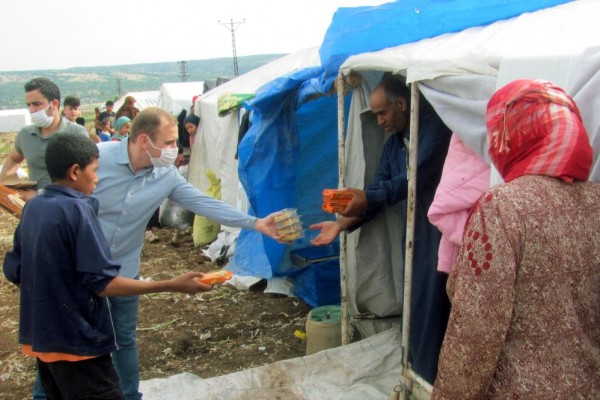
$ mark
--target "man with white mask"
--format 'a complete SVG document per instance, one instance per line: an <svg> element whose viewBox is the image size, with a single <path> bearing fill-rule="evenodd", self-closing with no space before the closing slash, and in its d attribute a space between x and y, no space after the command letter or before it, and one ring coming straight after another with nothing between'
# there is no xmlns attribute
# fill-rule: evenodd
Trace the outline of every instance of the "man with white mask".
<svg viewBox="0 0 600 400"><path fill-rule="evenodd" d="M100 206L98 215L103 232L109 244L113 260L122 266L118 275L133 278L139 278L140 257L146 225L154 212L165 199L169 198L188 210L224 225L256 230L276 240L280 238L277 234L273 214L263 218L256 218L243 213L224 202L204 194L184 179L173 164L178 154L177 140L178 136L177 121L170 113L157 107L148 107L139 113L133 121L129 137L121 141L104 142L97 145L100 151L97 187L93 195L99 200ZM138 353L136 343L136 330L138 311L138 296L109 297L111 312L118 348L113 354L113 362L118 373L121 387L127 399L140 399Z"/></svg>
<svg viewBox="0 0 600 400"><path fill-rule="evenodd" d="M89 138L87 130L79 125L68 123L66 119L61 117L59 112L61 96L60 91L56 84L44 77L39 77L31 80L24 85L25 93L25 101L31 115L32 125L24 126L16 137L14 147L7 156L0 172L0 180L16 173L19 166L26 160L29 171L29 179L38 182L34 190L23 190L19 192L26 201L36 195L36 191L42 190L51 181L47 172L45 164L45 153L49 138L58 132L77 133Z"/></svg>

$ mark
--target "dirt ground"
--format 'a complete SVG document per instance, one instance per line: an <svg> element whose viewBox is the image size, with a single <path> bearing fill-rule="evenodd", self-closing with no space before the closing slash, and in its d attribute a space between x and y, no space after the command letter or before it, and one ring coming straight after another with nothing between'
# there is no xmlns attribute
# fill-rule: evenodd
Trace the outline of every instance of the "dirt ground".
<svg viewBox="0 0 600 400"><path fill-rule="evenodd" d="M259 284L256 290L242 291L226 286L215 287L212 291L193 296L181 294L156 294L141 297L138 328L141 379L166 377L188 371L203 378L208 378L304 355L306 347L293 333L297 330L303 331L310 308L299 299L263 293ZM19 290L0 274L0 399L30 399L34 375L34 360L21 354L17 343L18 325ZM156 280L165 279L190 270L205 272L220 268L202 254L202 248L195 248L191 240L191 233L170 228L152 229L145 241L141 265L142 277ZM4 260L4 255L12 246L12 236L18 220L0 208L0 257ZM0 160L3 161L14 139L14 134L0 134Z"/></svg>

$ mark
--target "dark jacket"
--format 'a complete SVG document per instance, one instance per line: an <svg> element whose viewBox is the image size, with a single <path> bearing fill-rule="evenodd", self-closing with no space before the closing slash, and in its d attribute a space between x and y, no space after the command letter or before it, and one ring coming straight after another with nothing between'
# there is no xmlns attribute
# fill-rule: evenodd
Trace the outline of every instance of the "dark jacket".
<svg viewBox="0 0 600 400"><path fill-rule="evenodd" d="M114 333L107 299L97 296L117 274L120 267L111 260L110 250L102 232L97 216L98 204L97 200L65 187L56 185L48 185L44 193L26 203L21 220L15 232L13 249L6 254L3 265L4 274L9 281L21 285L19 343L31 345L35 352L58 352L79 355L104 355L116 349Z"/></svg>

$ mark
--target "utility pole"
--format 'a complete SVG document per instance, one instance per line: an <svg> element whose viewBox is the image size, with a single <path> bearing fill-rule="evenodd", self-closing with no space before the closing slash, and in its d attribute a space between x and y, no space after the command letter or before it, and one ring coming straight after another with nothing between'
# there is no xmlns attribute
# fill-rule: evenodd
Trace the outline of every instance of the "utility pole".
<svg viewBox="0 0 600 400"><path fill-rule="evenodd" d="M121 78L117 78L117 94L119 98L121 97L122 93L122 82Z"/></svg>
<svg viewBox="0 0 600 400"><path fill-rule="evenodd" d="M218 23L225 26L231 32L232 38L233 59L234 67L234 76L239 76L238 64L237 57L235 39L235 30L240 24L245 23L245 18L241 21L234 22L232 18L229 23L222 23L218 19Z"/></svg>
<svg viewBox="0 0 600 400"><path fill-rule="evenodd" d="M189 75L187 69L187 61L179 61L178 63L180 67L180 72L178 76L179 76L182 81L183 82L187 82L187 79Z"/></svg>

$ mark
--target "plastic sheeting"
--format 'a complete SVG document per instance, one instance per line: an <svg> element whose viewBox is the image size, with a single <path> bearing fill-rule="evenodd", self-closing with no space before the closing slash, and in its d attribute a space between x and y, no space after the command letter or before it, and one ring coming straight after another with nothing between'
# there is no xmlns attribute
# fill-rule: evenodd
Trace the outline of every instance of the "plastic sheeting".
<svg viewBox="0 0 600 400"><path fill-rule="evenodd" d="M443 76L474 75L497 76L501 61L507 58L524 57L563 56L570 54L579 54L587 48L597 45L599 38L593 32L597 31L595 24L599 17L600 3L594 0L580 0L535 12L523 14L509 20L499 21L484 27L475 27L456 33L447 34L375 52L356 55L348 58L340 68L343 73L347 73L351 70L371 70L405 72L408 82L431 80Z"/></svg>
<svg viewBox="0 0 600 400"><path fill-rule="evenodd" d="M600 184L600 115L598 111L600 108L600 47L595 47L586 50L577 61L574 65L573 70L572 79L567 89L568 93L573 96L580 110L582 118L590 138L590 142L594 150L592 169L589 180Z"/></svg>
<svg viewBox="0 0 600 400"><path fill-rule="evenodd" d="M323 71L320 67L304 69L277 79L261 88L254 99L246 104L251 114L252 125L239 146L239 177L246 191L252 212L261 217L285 208L297 208L304 226L335 217L321 210L323 189L337 187L338 171L337 148L337 114L331 110L337 110L337 101L335 97L318 96L314 79ZM297 248L311 246L308 242L311 232L305 231L306 238L289 245L283 245L265 237L256 232L242 231L230 269L238 274L258 276L269 278L273 276L294 275L299 269L291 261L289 252ZM340 290L338 284L330 289ZM318 98L306 101L316 94ZM307 288L315 282L307 283ZM296 283L305 282L299 279Z"/></svg>
<svg viewBox="0 0 600 400"><path fill-rule="evenodd" d="M498 1L494 0L401 0L374 7L341 8L336 12L323 40L320 50L321 61L325 71L324 80L324 90L328 90L341 65L349 56L376 51L437 36L445 33L458 32L471 27L485 25L503 19L514 17L521 14L564 3L569 0L531 0L527 1L515 0Z"/></svg>
<svg viewBox="0 0 600 400"><path fill-rule="evenodd" d="M361 341L348 345L323 351L304 357L277 362L268 365L208 379L204 379L188 373L173 376L166 379L153 379L140 382L140 388L145 400L176 400L267 399L320 399L324 400L349 399L388 399L394 388L399 383L401 352L398 344L400 340L400 330L397 326ZM257 357L261 356L257 349Z"/></svg>

